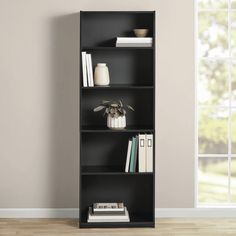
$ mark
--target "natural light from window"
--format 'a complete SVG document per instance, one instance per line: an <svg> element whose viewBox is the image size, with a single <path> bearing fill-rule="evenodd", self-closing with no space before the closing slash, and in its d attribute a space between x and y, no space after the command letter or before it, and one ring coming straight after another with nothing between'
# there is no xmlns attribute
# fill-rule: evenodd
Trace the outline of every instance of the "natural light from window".
<svg viewBox="0 0 236 236"><path fill-rule="evenodd" d="M197 107L198 121L198 156L197 193L198 205L227 205L231 206L236 205L236 0L198 0L197 8L198 14L197 26L198 30L197 61L197 97L198 103Z"/></svg>

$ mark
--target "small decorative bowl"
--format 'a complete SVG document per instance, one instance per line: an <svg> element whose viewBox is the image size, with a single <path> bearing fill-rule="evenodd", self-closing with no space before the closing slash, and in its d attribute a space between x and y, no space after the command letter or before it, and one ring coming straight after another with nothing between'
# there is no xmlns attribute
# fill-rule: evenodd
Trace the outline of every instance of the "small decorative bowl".
<svg viewBox="0 0 236 236"><path fill-rule="evenodd" d="M133 30L135 35L137 36L135 37L146 37L149 31L149 29L135 29Z"/></svg>

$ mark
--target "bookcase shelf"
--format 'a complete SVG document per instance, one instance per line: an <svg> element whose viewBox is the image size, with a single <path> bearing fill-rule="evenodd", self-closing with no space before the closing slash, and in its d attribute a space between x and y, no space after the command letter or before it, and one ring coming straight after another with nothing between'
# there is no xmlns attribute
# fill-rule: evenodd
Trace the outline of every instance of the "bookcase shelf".
<svg viewBox="0 0 236 236"><path fill-rule="evenodd" d="M102 86L86 87L82 87L83 90L101 90L118 89L153 89L154 87L150 85L132 85L126 84L128 85L124 84L114 84L112 85L106 86Z"/></svg>
<svg viewBox="0 0 236 236"><path fill-rule="evenodd" d="M153 175L153 173L145 172L147 173L143 172L145 173L135 172L132 173L128 172L82 172L82 175L124 175L129 176L138 175L142 176L143 174L143 176L148 175Z"/></svg>
<svg viewBox="0 0 236 236"><path fill-rule="evenodd" d="M79 178L80 184L80 212L79 225L81 228L142 227L155 227L155 145L153 148L153 164L154 168L152 173L147 172L143 173L137 172L125 172L125 166L127 151L128 140L133 137L141 133L152 134L155 142L155 11L80 11L80 52L85 51L91 53L93 62L93 68L98 63L106 63L109 69L111 85L107 86L83 87L82 70L80 65L80 163L80 174ZM128 210L130 218L130 222L96 223L88 223L87 220L89 206L97 202L123 202ZM106 128L106 118L99 114L93 112L93 108L97 106L103 100L107 100L111 101L120 99L125 103L134 107L135 112L127 112L127 127L122 130L114 130ZM149 33L148 37L153 37L153 47L115 47L114 40L117 37L129 37L134 36L132 31L136 28L149 28Z"/></svg>
<svg viewBox="0 0 236 236"><path fill-rule="evenodd" d="M153 173L151 172L124 172L124 166L83 166L82 169L82 175L131 175L153 175Z"/></svg>
<svg viewBox="0 0 236 236"><path fill-rule="evenodd" d="M155 130L151 127L143 127L129 126L129 125L124 129L120 129L114 130L116 129L110 129L105 126L82 126L81 132L93 132L91 133L98 132L107 132L111 133L116 132L134 132L140 132L140 133L144 132L149 133L147 132L152 132Z"/></svg>
<svg viewBox="0 0 236 236"><path fill-rule="evenodd" d="M138 227L155 227L155 222L153 222L153 220L145 216L141 217L139 215L131 214L130 215L131 222L121 222L103 223L88 223L85 221L80 223L80 227L83 228L119 228ZM85 219L87 218L85 217L84 217Z"/></svg>
<svg viewBox="0 0 236 236"><path fill-rule="evenodd" d="M82 48L82 51L87 51L102 50L152 50L155 48L153 47L116 47L112 46L114 47L86 47Z"/></svg>

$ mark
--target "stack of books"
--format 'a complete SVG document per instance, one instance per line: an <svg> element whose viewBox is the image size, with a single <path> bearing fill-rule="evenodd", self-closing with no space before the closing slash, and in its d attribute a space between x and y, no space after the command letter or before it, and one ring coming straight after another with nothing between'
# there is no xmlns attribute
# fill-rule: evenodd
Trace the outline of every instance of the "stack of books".
<svg viewBox="0 0 236 236"><path fill-rule="evenodd" d="M94 87L93 73L92 58L91 54L87 54L86 52L82 52L82 66L83 82L83 86L86 87Z"/></svg>
<svg viewBox="0 0 236 236"><path fill-rule="evenodd" d="M129 214L127 209L124 205L123 203L94 203L90 208L89 206L88 217L88 222L130 222Z"/></svg>
<svg viewBox="0 0 236 236"><path fill-rule="evenodd" d="M126 159L125 172L153 172L153 134L139 134L134 137L131 138L128 142L127 157Z"/></svg>
<svg viewBox="0 0 236 236"><path fill-rule="evenodd" d="M116 47L152 47L152 37L117 37L116 40Z"/></svg>

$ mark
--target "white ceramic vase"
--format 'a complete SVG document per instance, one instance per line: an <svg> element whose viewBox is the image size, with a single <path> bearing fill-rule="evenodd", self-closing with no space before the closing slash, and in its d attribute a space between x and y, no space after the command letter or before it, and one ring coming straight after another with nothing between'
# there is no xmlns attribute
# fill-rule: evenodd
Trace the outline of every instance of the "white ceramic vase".
<svg viewBox="0 0 236 236"><path fill-rule="evenodd" d="M126 117L125 115L117 117L118 118L114 117L110 116L112 115L108 115L107 118L107 127L111 129L124 129L126 126Z"/></svg>
<svg viewBox="0 0 236 236"><path fill-rule="evenodd" d="M95 66L94 79L94 84L98 86L105 86L109 85L110 81L109 74L108 66L107 68L106 63L98 63L96 67Z"/></svg>

